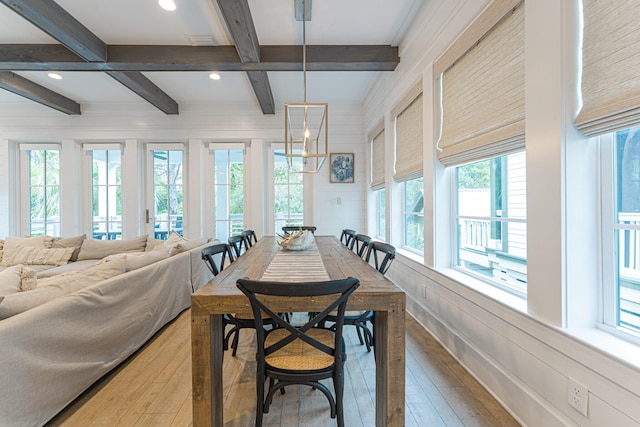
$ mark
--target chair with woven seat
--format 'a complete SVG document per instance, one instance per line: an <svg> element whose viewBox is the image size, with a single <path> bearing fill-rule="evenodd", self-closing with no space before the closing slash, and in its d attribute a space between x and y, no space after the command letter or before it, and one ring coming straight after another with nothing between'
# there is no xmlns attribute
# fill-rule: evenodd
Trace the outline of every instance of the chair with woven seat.
<svg viewBox="0 0 640 427"><path fill-rule="evenodd" d="M351 242L355 236L356 235L356 231L355 230L347 229L343 229L341 233L340 241L347 247L351 247Z"/></svg>
<svg viewBox="0 0 640 427"><path fill-rule="evenodd" d="M245 230L240 234L245 237L245 241L246 249L250 248L254 245L253 244L257 243L257 238L254 230Z"/></svg>
<svg viewBox="0 0 640 427"><path fill-rule="evenodd" d="M372 242L372 238L366 235L362 234L356 234L351 241L349 248L355 252L359 257L364 259L368 245Z"/></svg>
<svg viewBox="0 0 640 427"><path fill-rule="evenodd" d="M370 263L371 257L373 255L374 266L381 274L386 274L392 262L396 256L396 250L394 246L381 242L370 242L365 259L367 263Z"/></svg>
<svg viewBox="0 0 640 427"><path fill-rule="evenodd" d="M337 418L338 427L344 427L343 411L345 344L342 335L344 314L348 298L360 284L358 279L348 278L334 281L295 283L272 282L238 279L237 286L249 299L256 320L255 324L257 340L257 372L256 377L257 403L255 427L262 426L263 414L269 412L269 408L275 393L279 390L283 392L285 387L296 384L307 385L321 391L328 399L331 409L331 418ZM310 298L308 297L333 296L329 305L302 326L295 326L278 315L265 301L265 297ZM337 311L336 323L332 329L319 327L331 311ZM261 312L277 323L277 327L268 331L264 329ZM335 398L321 380L333 379ZM269 379L268 390L265 397L265 381Z"/></svg>
<svg viewBox="0 0 640 427"><path fill-rule="evenodd" d="M235 259L228 244L224 243L220 243L218 244L212 245L202 249L201 254L202 259L204 260L206 265L214 276L217 276L224 268L225 260L228 260L231 264ZM218 262L213 258L217 255L220 255L220 261Z"/></svg>
<svg viewBox="0 0 640 427"><path fill-rule="evenodd" d="M232 264L235 260L230 244L221 243L204 248L201 252L201 256L207 266L214 276L216 276L223 271L226 259ZM240 317L235 314L225 314L223 318L225 325L225 330L227 325L233 326L226 334L223 343L224 350L229 349L229 342L232 336L233 338L231 346L233 350L231 355L236 356L239 339L239 333L241 329L255 329L255 322L250 313L244 314Z"/></svg>
<svg viewBox="0 0 640 427"><path fill-rule="evenodd" d="M241 234L237 234L239 235L234 235L228 238L228 243L231 248L233 253L236 258L240 257L243 252L249 247L247 241L246 237Z"/></svg>
<svg viewBox="0 0 640 427"><path fill-rule="evenodd" d="M364 311L350 311L345 314L344 321L344 325L355 325L360 344L365 344L368 352L374 347L375 339L375 312L368 310ZM369 263L373 254L374 267L382 274L385 274L390 266L396 255L396 250L394 246L382 242L370 241L367 245L367 249L365 257L366 262ZM329 321L334 321L331 315L326 319ZM371 323L372 329L367 326L367 322Z"/></svg>
<svg viewBox="0 0 640 427"><path fill-rule="evenodd" d="M282 230L287 235L297 231L310 231L314 234L315 234L316 228L315 226L284 226L283 225Z"/></svg>

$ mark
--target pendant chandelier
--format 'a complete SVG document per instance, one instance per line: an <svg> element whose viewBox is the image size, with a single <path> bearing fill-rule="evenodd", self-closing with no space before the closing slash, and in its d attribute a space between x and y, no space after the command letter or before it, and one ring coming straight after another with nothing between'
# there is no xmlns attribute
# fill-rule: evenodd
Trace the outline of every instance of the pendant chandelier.
<svg viewBox="0 0 640 427"><path fill-rule="evenodd" d="M296 20L303 22L303 89L304 93L303 103L285 103L285 156L292 173L318 173L328 156L328 103L307 103L306 70L306 21L311 19L311 0L296 0Z"/></svg>

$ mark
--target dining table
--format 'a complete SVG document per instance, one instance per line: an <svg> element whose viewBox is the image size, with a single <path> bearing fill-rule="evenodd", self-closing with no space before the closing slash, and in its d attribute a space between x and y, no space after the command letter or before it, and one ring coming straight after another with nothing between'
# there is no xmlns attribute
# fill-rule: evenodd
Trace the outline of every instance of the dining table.
<svg viewBox="0 0 640 427"><path fill-rule="evenodd" d="M349 297L347 310L371 310L375 312L375 344L374 348L376 369L375 390L376 426L403 426L405 422L405 326L406 304L405 293L390 280L344 245L334 236L323 236L317 235L309 249L301 251L286 251L278 245L278 238L274 236L263 237L209 282L194 293L191 298L192 390L193 426L224 426L223 401L224 314L250 311L249 299L236 287L237 278L246 278L259 280L302 281L319 276L331 280L353 277L360 279L360 287ZM325 299L316 297L308 298L275 297L269 304L278 312L310 312L323 310L327 305Z"/></svg>

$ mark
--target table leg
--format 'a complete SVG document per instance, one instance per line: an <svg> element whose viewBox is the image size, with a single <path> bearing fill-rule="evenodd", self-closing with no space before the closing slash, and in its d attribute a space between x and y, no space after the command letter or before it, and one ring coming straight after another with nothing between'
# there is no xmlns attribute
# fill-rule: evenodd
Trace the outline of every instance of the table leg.
<svg viewBox="0 0 640 427"><path fill-rule="evenodd" d="M376 336L375 350L376 362L376 426L404 426L405 420L405 349L406 345L405 308L404 299L398 305L394 305L392 311L378 311L375 318Z"/></svg>
<svg viewBox="0 0 640 427"><path fill-rule="evenodd" d="M224 327L222 315L210 315L206 313L199 313L197 308L192 305L192 389L193 411L193 427L210 426L223 426L223 398L222 391L223 345Z"/></svg>

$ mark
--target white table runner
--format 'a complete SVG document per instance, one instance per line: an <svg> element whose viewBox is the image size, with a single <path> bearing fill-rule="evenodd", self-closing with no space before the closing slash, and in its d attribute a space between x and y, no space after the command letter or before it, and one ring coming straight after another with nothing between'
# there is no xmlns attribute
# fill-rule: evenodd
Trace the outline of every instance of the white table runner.
<svg viewBox="0 0 640 427"><path fill-rule="evenodd" d="M321 256L314 242L308 249L301 251L289 251L281 249L276 254L263 274L261 280L270 281L303 282L312 281L326 281L330 279L322 260Z"/></svg>

